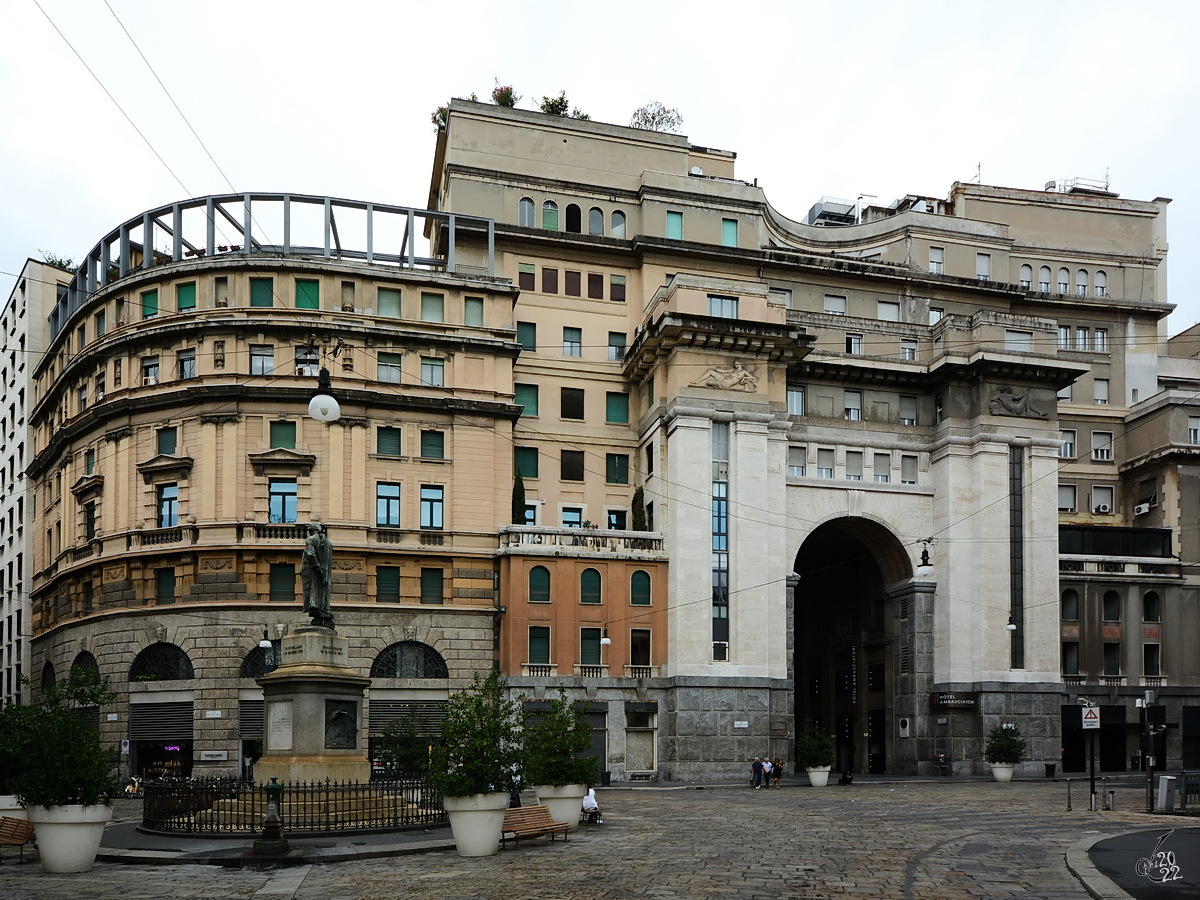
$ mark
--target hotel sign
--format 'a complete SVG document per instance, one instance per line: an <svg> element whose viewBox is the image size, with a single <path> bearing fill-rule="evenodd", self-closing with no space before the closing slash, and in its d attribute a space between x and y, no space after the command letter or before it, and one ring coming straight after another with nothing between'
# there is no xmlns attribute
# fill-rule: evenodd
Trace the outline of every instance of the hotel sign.
<svg viewBox="0 0 1200 900"><path fill-rule="evenodd" d="M946 710L944 709L974 711L978 708L978 694L974 692L935 692L930 695L931 708L937 710Z"/></svg>

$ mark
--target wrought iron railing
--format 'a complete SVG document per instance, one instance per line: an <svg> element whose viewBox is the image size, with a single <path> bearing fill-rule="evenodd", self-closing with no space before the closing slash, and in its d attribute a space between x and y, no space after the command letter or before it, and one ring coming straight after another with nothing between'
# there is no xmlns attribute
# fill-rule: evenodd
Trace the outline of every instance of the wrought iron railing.
<svg viewBox="0 0 1200 900"><path fill-rule="evenodd" d="M285 784L279 807L284 832L317 833L346 831L399 830L447 823L440 795L422 779L404 779L392 781L350 782L306 782ZM174 781L144 784L143 831L205 835L246 834L261 831L266 798L260 785L233 777Z"/></svg>

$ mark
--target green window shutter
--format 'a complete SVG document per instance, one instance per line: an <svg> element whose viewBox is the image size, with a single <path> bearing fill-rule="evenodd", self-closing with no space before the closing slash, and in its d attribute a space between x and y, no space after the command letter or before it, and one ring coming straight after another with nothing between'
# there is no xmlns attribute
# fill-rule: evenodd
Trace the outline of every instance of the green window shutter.
<svg viewBox="0 0 1200 900"><path fill-rule="evenodd" d="M529 573L529 602L550 602L550 573L544 566L535 566Z"/></svg>
<svg viewBox="0 0 1200 900"><path fill-rule="evenodd" d="M606 392L606 421L610 423L628 424L629 418L629 395L622 392Z"/></svg>
<svg viewBox="0 0 1200 900"><path fill-rule="evenodd" d="M428 322L444 322L444 295L431 293L422 293L421 298L421 320Z"/></svg>
<svg viewBox="0 0 1200 900"><path fill-rule="evenodd" d="M401 291L397 289L379 288L377 293L378 303L377 314L382 317L399 318L401 314Z"/></svg>
<svg viewBox="0 0 1200 900"><path fill-rule="evenodd" d="M296 572L294 564L271 564L269 578L270 600L274 602L294 602L296 598Z"/></svg>
<svg viewBox="0 0 1200 900"><path fill-rule="evenodd" d="M437 568L422 568L420 577L421 585L421 604L443 604L444 600L443 590L444 576L444 570Z"/></svg>
<svg viewBox="0 0 1200 900"><path fill-rule="evenodd" d="M678 212L668 211L666 214L666 236L668 239L679 240L683 240L683 212Z"/></svg>
<svg viewBox="0 0 1200 900"><path fill-rule="evenodd" d="M527 322L517 322L517 341L521 346L523 351L532 352L536 352L537 348L536 324Z"/></svg>
<svg viewBox="0 0 1200 900"><path fill-rule="evenodd" d="M586 604L601 604L601 588L602 584L600 574L596 569L588 568L582 573L580 579L580 602Z"/></svg>
<svg viewBox="0 0 1200 900"><path fill-rule="evenodd" d="M625 454L606 454L606 482L610 484L628 484L628 477L629 457Z"/></svg>
<svg viewBox="0 0 1200 900"><path fill-rule="evenodd" d="M250 283L250 307L272 307L274 297L273 280L269 278L251 278Z"/></svg>
<svg viewBox="0 0 1200 900"><path fill-rule="evenodd" d="M631 578L630 601L632 605L651 605L651 580L649 574L640 570L634 572Z"/></svg>
<svg viewBox="0 0 1200 900"><path fill-rule="evenodd" d="M377 602L399 603L400 599L400 567L386 566L377 566L376 571Z"/></svg>
<svg viewBox="0 0 1200 900"><path fill-rule="evenodd" d="M545 230L557 231L559 227L559 211L557 205L550 201L546 201L543 206L542 217L542 228Z"/></svg>
<svg viewBox="0 0 1200 900"><path fill-rule="evenodd" d="M270 448L295 449L296 443L296 422L274 421L270 423Z"/></svg>
<svg viewBox="0 0 1200 900"><path fill-rule="evenodd" d="M158 314L158 291L146 291L141 295L142 303L142 314L143 318L152 318Z"/></svg>
<svg viewBox="0 0 1200 900"><path fill-rule="evenodd" d="M722 245L728 247L738 247L738 221L735 219L722 219Z"/></svg>
<svg viewBox="0 0 1200 900"><path fill-rule="evenodd" d="M156 570L156 601L158 605L173 603L175 599L176 581L174 568L161 568Z"/></svg>
<svg viewBox="0 0 1200 900"><path fill-rule="evenodd" d="M438 431L421 431L421 457L429 459L440 459L444 458L444 432Z"/></svg>
<svg viewBox="0 0 1200 900"><path fill-rule="evenodd" d="M518 285L521 291L531 291L535 290L536 269L535 265L526 263L520 263L518 267Z"/></svg>
<svg viewBox="0 0 1200 900"><path fill-rule="evenodd" d="M379 427L377 431L377 454L387 456L401 456L401 428Z"/></svg>
<svg viewBox="0 0 1200 900"><path fill-rule="evenodd" d="M537 416L539 396L537 384L514 384L515 404L523 407L522 416Z"/></svg>
<svg viewBox="0 0 1200 900"><path fill-rule="evenodd" d="M295 291L296 309L320 309L320 295L319 284L318 280L296 279L295 284Z"/></svg>
<svg viewBox="0 0 1200 900"><path fill-rule="evenodd" d="M479 327L483 327L483 309L484 305L483 298L473 297L466 297L464 301L464 323L469 326Z"/></svg>
<svg viewBox="0 0 1200 900"><path fill-rule="evenodd" d="M159 454L172 455L177 452L177 429L173 427L160 429L157 433L157 451Z"/></svg>
<svg viewBox="0 0 1200 900"><path fill-rule="evenodd" d="M535 479L539 477L539 453L537 447L514 447L514 476L518 470L524 479Z"/></svg>
<svg viewBox="0 0 1200 900"><path fill-rule="evenodd" d="M546 626L529 626L529 664L550 664L550 629Z"/></svg>
<svg viewBox="0 0 1200 900"><path fill-rule="evenodd" d="M580 634L580 665L601 665L601 628L582 628Z"/></svg>
<svg viewBox="0 0 1200 900"><path fill-rule="evenodd" d="M196 305L196 284L193 282L176 286L177 311L182 311L194 309Z"/></svg>

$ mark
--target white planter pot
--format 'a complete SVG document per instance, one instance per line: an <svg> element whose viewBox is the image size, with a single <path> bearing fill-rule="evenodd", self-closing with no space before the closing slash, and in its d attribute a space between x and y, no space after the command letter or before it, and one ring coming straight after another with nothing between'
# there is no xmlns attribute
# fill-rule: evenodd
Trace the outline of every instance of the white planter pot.
<svg viewBox="0 0 1200 900"><path fill-rule="evenodd" d="M6 817L27 820L28 818L26 811L20 804L15 795L0 795L0 817Z"/></svg>
<svg viewBox="0 0 1200 900"><path fill-rule="evenodd" d="M996 782L1006 783L1011 781L1015 765L1010 763L990 763L991 770L993 777Z"/></svg>
<svg viewBox="0 0 1200 900"><path fill-rule="evenodd" d="M588 790L584 784L572 784L559 787L547 785L534 785L534 790L539 804L548 807L554 822L569 824L572 831L577 828L582 806L582 799Z"/></svg>
<svg viewBox="0 0 1200 900"><path fill-rule="evenodd" d="M473 794L465 797L443 797L443 807L448 815L458 854L464 857L490 856L498 852L502 831L504 815L510 801L510 794L506 793Z"/></svg>
<svg viewBox="0 0 1200 900"><path fill-rule="evenodd" d="M805 768L810 782L813 787L823 787L827 786L831 766L826 766L821 767Z"/></svg>
<svg viewBox="0 0 1200 900"><path fill-rule="evenodd" d="M106 825L112 816L113 808L100 804L87 806L75 805L50 807L32 806L27 809L29 820L34 826L40 859L45 872L55 874L68 874L86 872L92 868Z"/></svg>

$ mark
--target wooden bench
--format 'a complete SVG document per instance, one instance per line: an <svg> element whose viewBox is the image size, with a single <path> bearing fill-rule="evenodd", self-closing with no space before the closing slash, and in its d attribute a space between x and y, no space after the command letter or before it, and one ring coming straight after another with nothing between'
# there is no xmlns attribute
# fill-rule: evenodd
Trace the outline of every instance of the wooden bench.
<svg viewBox="0 0 1200 900"><path fill-rule="evenodd" d="M24 845L28 843L34 834L33 826L27 821L6 816L0 818L0 845L20 846L20 861L23 862L23 853Z"/></svg>
<svg viewBox="0 0 1200 900"><path fill-rule="evenodd" d="M550 835L552 842L556 833L562 833L565 841L572 826L567 823L558 823L554 821L547 806L531 806L527 807L508 808L505 813L503 826L502 843L505 847L509 838L519 842L522 839Z"/></svg>

